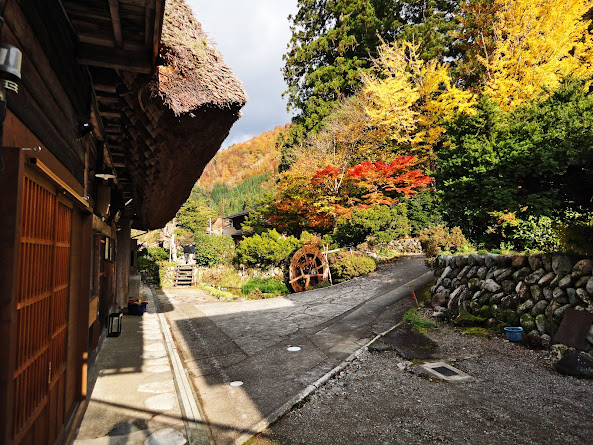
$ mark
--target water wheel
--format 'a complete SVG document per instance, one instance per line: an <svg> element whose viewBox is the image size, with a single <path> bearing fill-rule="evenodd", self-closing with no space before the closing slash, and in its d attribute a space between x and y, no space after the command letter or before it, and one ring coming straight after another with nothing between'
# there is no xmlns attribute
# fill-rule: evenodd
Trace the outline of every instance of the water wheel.
<svg viewBox="0 0 593 445"><path fill-rule="evenodd" d="M288 287L294 292L300 292L308 290L310 285L316 285L323 281L327 281L329 277L329 265L327 259L316 246L305 246L295 252L290 261L288 273Z"/></svg>

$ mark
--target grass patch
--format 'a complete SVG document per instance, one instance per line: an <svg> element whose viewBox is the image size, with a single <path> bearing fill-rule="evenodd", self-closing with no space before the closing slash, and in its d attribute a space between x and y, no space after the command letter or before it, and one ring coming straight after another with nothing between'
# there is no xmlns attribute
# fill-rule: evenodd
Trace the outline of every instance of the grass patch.
<svg viewBox="0 0 593 445"><path fill-rule="evenodd" d="M206 284L200 282L199 287L207 293L219 299L227 301L235 301L239 298L229 292L220 290L216 288Z"/></svg>
<svg viewBox="0 0 593 445"><path fill-rule="evenodd" d="M431 284L430 282L427 286L426 286L418 291L417 296L417 300L420 305L426 307L430 306L431 300L432 299L431 290L432 286L436 283L436 277Z"/></svg>
<svg viewBox="0 0 593 445"><path fill-rule="evenodd" d="M263 293L258 289L253 289L247 296L243 297L248 300L258 300L263 299L274 298L280 295L282 295L277 292L273 293Z"/></svg>
<svg viewBox="0 0 593 445"><path fill-rule="evenodd" d="M250 295L253 291L257 290L262 294L267 294L284 295L288 294L288 290L286 286L282 281L272 278L263 278L254 277L241 287L242 293L245 295Z"/></svg>
<svg viewBox="0 0 593 445"><path fill-rule="evenodd" d="M491 334L490 333L487 329L480 327L470 327L463 329L461 332L466 335L470 335L480 337L487 337Z"/></svg>
<svg viewBox="0 0 593 445"><path fill-rule="evenodd" d="M403 320L411 324L413 330L420 333L423 333L430 329L434 329L438 326L435 322L425 319L422 314L417 310L419 309L414 307L407 310L403 317Z"/></svg>

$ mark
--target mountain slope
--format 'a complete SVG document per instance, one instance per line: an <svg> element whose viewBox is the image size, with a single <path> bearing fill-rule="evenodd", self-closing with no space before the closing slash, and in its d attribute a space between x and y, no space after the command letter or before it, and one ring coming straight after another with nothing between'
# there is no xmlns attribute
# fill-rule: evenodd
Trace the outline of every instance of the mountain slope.
<svg viewBox="0 0 593 445"><path fill-rule="evenodd" d="M276 139L279 133L287 130L290 124L283 126L278 126L274 130L266 132L247 141L232 146L225 150L218 152L205 169L197 184L203 191L211 191L216 184L223 184L231 188L252 177L266 174L275 175L280 161L280 154L276 147Z"/></svg>
<svg viewBox="0 0 593 445"><path fill-rule="evenodd" d="M283 126L278 126L274 130L264 133L249 140L232 146L218 153L207 166L192 192L192 199L197 200L201 198L218 214L228 215L239 212L255 204L275 183L277 171L280 160L280 153L276 146L276 140L280 132L285 131L289 128L290 124Z"/></svg>

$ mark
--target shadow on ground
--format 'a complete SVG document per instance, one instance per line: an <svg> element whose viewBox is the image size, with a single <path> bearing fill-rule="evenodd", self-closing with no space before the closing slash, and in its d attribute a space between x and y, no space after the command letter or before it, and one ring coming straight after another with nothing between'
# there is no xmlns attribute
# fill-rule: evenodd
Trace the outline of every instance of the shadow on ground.
<svg viewBox="0 0 593 445"><path fill-rule="evenodd" d="M246 439L255 432L262 430L313 389L312 385L374 338L402 320L403 313L414 303L410 296L412 291L419 292L431 279L421 257L402 259L396 264L386 266L373 275L329 288L273 299L228 303L219 303L212 299L205 301L202 296L193 301L186 290L164 289L157 294L167 314L182 360L197 391L205 421L209 424L212 437L217 444L236 443ZM293 352L291 347L301 348Z"/></svg>

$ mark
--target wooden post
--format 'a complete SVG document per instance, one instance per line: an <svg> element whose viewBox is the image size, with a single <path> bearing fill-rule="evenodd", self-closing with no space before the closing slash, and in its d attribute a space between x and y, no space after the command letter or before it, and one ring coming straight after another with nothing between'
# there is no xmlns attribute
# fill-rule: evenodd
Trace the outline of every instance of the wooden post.
<svg viewBox="0 0 593 445"><path fill-rule="evenodd" d="M131 224L131 220L127 219L119 220L119 231L117 231L117 242L116 265L116 304L120 309L127 305L129 289L130 265Z"/></svg>
<svg viewBox="0 0 593 445"><path fill-rule="evenodd" d="M82 217L81 226L81 263L80 268L81 272L80 279L81 299L87 304L81 304L79 310L79 319L81 324L78 342L78 349L81 359L80 391L78 395L80 400L86 399L87 393L87 364L89 345L89 301L93 296L90 291L91 285L91 270L93 246L92 214L87 214Z"/></svg>

